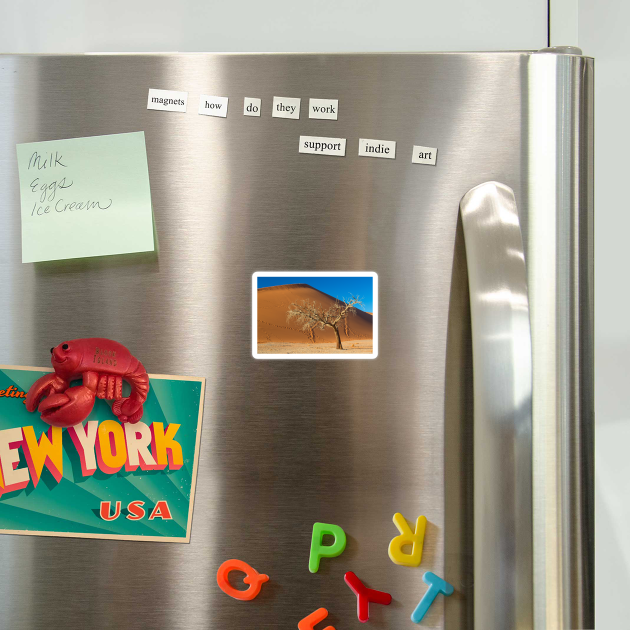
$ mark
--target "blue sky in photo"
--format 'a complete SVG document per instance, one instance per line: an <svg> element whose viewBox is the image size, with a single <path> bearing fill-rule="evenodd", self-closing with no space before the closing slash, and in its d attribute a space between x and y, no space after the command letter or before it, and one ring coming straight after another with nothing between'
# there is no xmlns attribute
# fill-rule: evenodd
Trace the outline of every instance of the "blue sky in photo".
<svg viewBox="0 0 630 630"><path fill-rule="evenodd" d="M289 284L307 284L325 293L341 300L352 295L358 296L362 299L364 306L363 310L369 312L373 312L373 277L309 277L294 276L286 277L275 276L273 277L257 277L257 288L261 288Z"/></svg>

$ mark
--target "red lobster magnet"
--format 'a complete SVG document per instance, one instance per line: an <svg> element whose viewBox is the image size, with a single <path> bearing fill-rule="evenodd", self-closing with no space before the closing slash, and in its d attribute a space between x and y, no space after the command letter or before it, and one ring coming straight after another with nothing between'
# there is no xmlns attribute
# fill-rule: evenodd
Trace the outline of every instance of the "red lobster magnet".
<svg viewBox="0 0 630 630"><path fill-rule="evenodd" d="M78 424L85 420L93 408L96 397L114 401L111 409L121 422L137 423L143 415L143 405L149 392L149 378L142 364L121 344L105 338L88 338L66 341L51 349L51 361L54 372L38 379L29 389L26 399L26 409L31 412L37 408L45 422L53 426L68 427ZM122 390L123 378L131 385L131 395L123 399ZM81 377L84 384L70 388L70 381Z"/></svg>

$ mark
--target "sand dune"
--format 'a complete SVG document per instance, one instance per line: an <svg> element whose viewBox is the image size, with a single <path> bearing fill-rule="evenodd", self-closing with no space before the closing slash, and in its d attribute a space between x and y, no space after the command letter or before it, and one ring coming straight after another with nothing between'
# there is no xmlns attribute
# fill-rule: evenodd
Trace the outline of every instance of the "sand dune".
<svg viewBox="0 0 630 630"><path fill-rule="evenodd" d="M336 302L335 298L314 288L307 284L290 284L258 289L258 343L270 343L274 342L293 343L308 343L315 344L335 342L335 333L329 326L324 330L316 329L310 334L301 330L296 321L287 321L287 311L290 303L307 299L320 304L326 308ZM341 323L340 332L342 343L346 341L372 339L373 315L357 309L357 312Z"/></svg>
<svg viewBox="0 0 630 630"><path fill-rule="evenodd" d="M343 350L336 349L336 343L284 343L278 342L258 343L258 354L340 354L344 355L351 354L374 354L373 342L370 338L369 340L348 341L343 343L344 347Z"/></svg>

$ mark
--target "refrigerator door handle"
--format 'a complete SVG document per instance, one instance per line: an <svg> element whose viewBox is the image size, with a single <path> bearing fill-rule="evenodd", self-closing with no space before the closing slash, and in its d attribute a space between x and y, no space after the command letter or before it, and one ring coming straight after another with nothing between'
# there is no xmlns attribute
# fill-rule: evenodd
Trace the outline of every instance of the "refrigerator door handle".
<svg viewBox="0 0 630 630"><path fill-rule="evenodd" d="M497 182L486 182L470 190L460 201L469 281L472 328L474 399L474 627L485 630L503 630L531 628L533 623L532 486L532 352L525 258L518 211L512 188Z"/></svg>

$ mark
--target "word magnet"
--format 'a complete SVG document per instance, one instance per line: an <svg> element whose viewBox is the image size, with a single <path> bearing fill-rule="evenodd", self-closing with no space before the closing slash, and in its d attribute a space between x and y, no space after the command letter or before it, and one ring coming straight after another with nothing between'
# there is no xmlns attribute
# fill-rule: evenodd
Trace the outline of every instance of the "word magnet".
<svg viewBox="0 0 630 630"><path fill-rule="evenodd" d="M261 99L252 97L245 97L243 107L243 115L248 116L261 117Z"/></svg>
<svg viewBox="0 0 630 630"><path fill-rule="evenodd" d="M309 98L309 118L314 119L324 119L337 120L338 114L338 99L321 99Z"/></svg>
<svg viewBox="0 0 630 630"><path fill-rule="evenodd" d="M392 141L371 139L362 139L359 140L358 155L362 157L370 157L391 159L395 159L396 153L396 141Z"/></svg>
<svg viewBox="0 0 630 630"><path fill-rule="evenodd" d="M345 156L346 148L346 138L340 138L316 137L306 136L300 136L299 145L299 153L315 154L328 155Z"/></svg>
<svg viewBox="0 0 630 630"><path fill-rule="evenodd" d="M314 574L319 570L319 566L321 558L329 558L336 557L342 554L346 546L346 536L344 530L340 527L333 524L315 523L313 526L312 538L309 561L309 571ZM334 537L333 545L323 546L323 538L326 534Z"/></svg>
<svg viewBox="0 0 630 630"><path fill-rule="evenodd" d="M205 95L200 95L198 114L217 117L227 117L228 111L228 97Z"/></svg>
<svg viewBox="0 0 630 630"><path fill-rule="evenodd" d="M416 164L420 164L435 165L437 157L437 148L433 147L427 147L414 145L412 155L412 163Z"/></svg>
<svg viewBox="0 0 630 630"><path fill-rule="evenodd" d="M392 596L388 593L367 588L353 572L348 572L343 576L346 583L357 597L357 613L359 621L366 622L369 620L369 602L385 605L389 605L392 600Z"/></svg>
<svg viewBox="0 0 630 630"><path fill-rule="evenodd" d="M232 598L244 601L250 601L257 597L261 590L263 583L269 581L269 576L264 574L260 574L253 568L245 562L236 559L232 559L224 562L219 568L217 574L217 583L221 590ZM246 590L238 590L231 586L228 576L231 571L240 571L246 574L243 582L251 586Z"/></svg>
<svg viewBox="0 0 630 630"><path fill-rule="evenodd" d="M396 513L393 518L394 523L400 532L400 535L394 538L390 543L388 550L389 557L395 564L413 567L419 566L422 558L423 544L427 520L425 516L419 516L416 523L415 534L411 529L402 514ZM412 545L412 550L410 554L404 553L402 548L406 545Z"/></svg>
<svg viewBox="0 0 630 630"><path fill-rule="evenodd" d="M149 89L147 105L147 109L154 110L159 110L185 113L187 106L188 92L158 89Z"/></svg>
<svg viewBox="0 0 630 630"><path fill-rule="evenodd" d="M300 110L301 98L295 98L274 96L272 106L272 117L277 118L300 119Z"/></svg>

